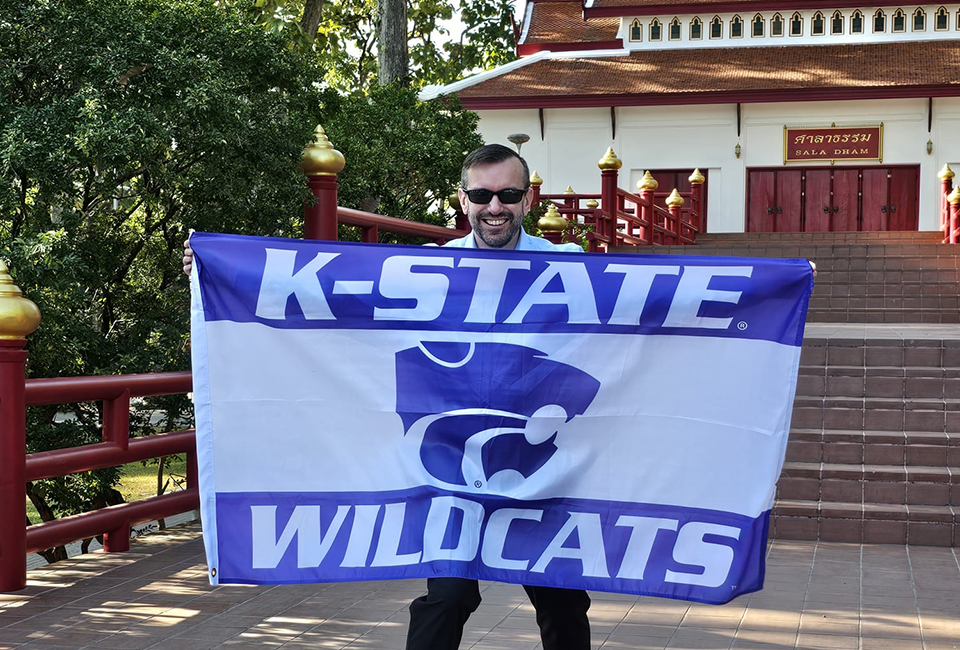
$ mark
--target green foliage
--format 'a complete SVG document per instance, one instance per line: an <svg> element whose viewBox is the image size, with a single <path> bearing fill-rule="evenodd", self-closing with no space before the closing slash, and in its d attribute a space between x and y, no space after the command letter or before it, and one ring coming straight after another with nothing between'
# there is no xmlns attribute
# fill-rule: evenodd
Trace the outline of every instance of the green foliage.
<svg viewBox="0 0 960 650"><path fill-rule="evenodd" d="M408 0L407 15L411 81L413 86L450 83L474 72L492 68L515 59L512 18L515 0ZM312 45L322 67L326 70L325 81L332 87L348 92L366 89L376 85L377 69L377 0L326 0L317 36ZM225 4L243 5L252 20L260 23L271 33L282 34L292 46L307 50L312 46L299 26L304 0L256 0L252 5L234 0L220 0Z"/></svg>
<svg viewBox="0 0 960 650"><path fill-rule="evenodd" d="M371 89L370 94L357 93L341 97L331 90L325 94L325 128L333 144L344 154L348 165L340 175L339 205L410 220L445 226L449 216L442 211L442 202L456 190L462 162L467 153L484 143L475 130L478 118L475 113L463 110L456 102L419 102L413 90L390 86ZM380 241L397 241L387 234Z"/></svg>
<svg viewBox="0 0 960 650"><path fill-rule="evenodd" d="M407 219L443 223L442 200L455 188L463 155L483 143L475 132L477 116L450 102L417 103L414 90L394 88L359 90L349 94L318 87L325 74L315 54L293 45L283 24L293 13L280 4L238 7L226 0L117 0L108 4L91 0L0 0L0 258L8 260L17 283L41 309L43 324L30 338L29 375L43 377L179 370L189 368L188 289L179 261L188 229L299 237L306 184L296 165L315 125L321 122L348 162L340 178L340 204ZM28 408L28 452L98 442L103 406L89 403ZM31 484L30 497L43 519L70 514L115 501L119 470L107 469ZM132 435L190 427L191 408L184 396L166 396L138 402L130 423ZM278 23L266 31L252 17L269 5Z"/></svg>
<svg viewBox="0 0 960 650"><path fill-rule="evenodd" d="M306 186L295 164L319 117L319 93L313 82L322 75L313 60L287 47L284 38L269 34L242 13L200 0L117 0L107 3L90 0L0 0L0 257L10 260L15 280L42 311L43 323L30 340L29 374L35 377L182 370L189 367L187 329L188 288L177 261L188 229L281 235L295 233ZM99 407L90 404L28 410L29 451L76 445L98 440ZM118 475L115 469L32 485L58 516L78 511L107 498ZM162 405L171 420L183 421L187 405L182 397ZM151 430L163 424L143 422L141 427Z"/></svg>

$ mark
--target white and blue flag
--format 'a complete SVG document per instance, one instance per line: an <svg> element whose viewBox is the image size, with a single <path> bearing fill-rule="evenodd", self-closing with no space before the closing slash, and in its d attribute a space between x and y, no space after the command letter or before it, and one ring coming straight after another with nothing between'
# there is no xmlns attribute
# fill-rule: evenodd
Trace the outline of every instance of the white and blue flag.
<svg viewBox="0 0 960 650"><path fill-rule="evenodd" d="M454 576L516 583L644 594L719 604L762 587L769 514L786 447L812 272L805 260L530 252L323 242L195 233L190 240L194 251L192 340L201 500L207 558L212 583L289 583Z"/></svg>

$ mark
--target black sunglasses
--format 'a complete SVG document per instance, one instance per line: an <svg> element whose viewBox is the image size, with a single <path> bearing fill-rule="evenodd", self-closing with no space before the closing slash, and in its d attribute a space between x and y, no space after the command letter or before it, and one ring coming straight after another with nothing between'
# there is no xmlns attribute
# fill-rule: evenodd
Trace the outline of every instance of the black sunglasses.
<svg viewBox="0 0 960 650"><path fill-rule="evenodd" d="M522 201L527 191L526 189L504 189L497 191L482 188L469 190L463 189L471 203L478 204L488 204L495 195L502 204L515 204Z"/></svg>

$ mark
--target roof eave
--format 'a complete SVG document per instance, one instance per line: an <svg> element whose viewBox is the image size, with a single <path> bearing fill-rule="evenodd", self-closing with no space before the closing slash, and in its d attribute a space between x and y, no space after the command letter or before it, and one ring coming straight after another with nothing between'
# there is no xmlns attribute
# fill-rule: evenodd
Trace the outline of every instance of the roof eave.
<svg viewBox="0 0 960 650"><path fill-rule="evenodd" d="M584 108L630 106L649 106L748 103L772 103L806 101L823 101L952 97L960 96L960 84L949 86L922 85L918 86L891 86L864 88L840 88L667 93L600 95L583 94L510 97L496 96L460 98L462 105L469 110L497 110L535 108Z"/></svg>

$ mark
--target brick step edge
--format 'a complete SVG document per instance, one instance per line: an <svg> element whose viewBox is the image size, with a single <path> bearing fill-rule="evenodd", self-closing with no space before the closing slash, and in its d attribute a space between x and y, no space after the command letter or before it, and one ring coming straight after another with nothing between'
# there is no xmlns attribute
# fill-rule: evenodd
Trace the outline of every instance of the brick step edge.
<svg viewBox="0 0 960 650"><path fill-rule="evenodd" d="M955 509L951 507L907 506L891 507L873 504L834 503L824 504L817 502L777 500L771 513L770 536L778 539L815 540L830 542L889 544L950 547L960 545L960 527Z"/></svg>
<svg viewBox="0 0 960 650"><path fill-rule="evenodd" d="M932 483L953 486L960 486L960 466L928 466L852 463L786 461L781 472L781 478L796 478L831 479L855 481L873 481L919 483ZM956 490L960 495L960 487Z"/></svg>
<svg viewBox="0 0 960 650"><path fill-rule="evenodd" d="M794 427L789 432L790 440L834 442L861 442L865 444L899 444L903 445L916 444L938 446L960 446L960 431L952 432L856 430L826 429Z"/></svg>

